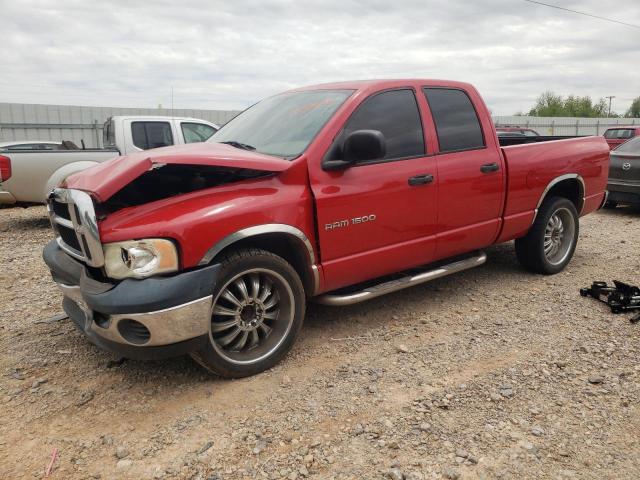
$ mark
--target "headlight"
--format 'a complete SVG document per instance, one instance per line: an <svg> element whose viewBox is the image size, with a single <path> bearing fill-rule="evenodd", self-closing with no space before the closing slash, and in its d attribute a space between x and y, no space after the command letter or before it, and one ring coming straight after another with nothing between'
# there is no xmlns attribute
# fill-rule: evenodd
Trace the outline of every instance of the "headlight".
<svg viewBox="0 0 640 480"><path fill-rule="evenodd" d="M105 268L107 276L114 279L132 278L143 278L162 273L178 271L178 255L174 244L170 240L162 239L145 239L141 240L110 243L104 245Z"/></svg>

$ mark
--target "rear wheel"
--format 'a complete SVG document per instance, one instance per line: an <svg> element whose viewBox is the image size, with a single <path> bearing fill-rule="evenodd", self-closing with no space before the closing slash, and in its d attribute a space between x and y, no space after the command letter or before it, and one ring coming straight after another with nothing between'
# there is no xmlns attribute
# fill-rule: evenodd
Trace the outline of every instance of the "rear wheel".
<svg viewBox="0 0 640 480"><path fill-rule="evenodd" d="M242 377L255 374L274 366L291 348L303 323L305 310L305 295L301 280L292 266L279 256L263 250L251 249L235 252L223 259L219 281L214 289L208 345L203 349L191 355L197 362L212 372L225 377Z"/></svg>
<svg viewBox="0 0 640 480"><path fill-rule="evenodd" d="M526 236L516 240L515 244L517 257L520 263L527 269L537 273L548 274L554 274L562 271L572 258L577 244L579 229L579 218L575 207L570 200L560 197L553 197L545 200L539 210L534 223Z"/></svg>

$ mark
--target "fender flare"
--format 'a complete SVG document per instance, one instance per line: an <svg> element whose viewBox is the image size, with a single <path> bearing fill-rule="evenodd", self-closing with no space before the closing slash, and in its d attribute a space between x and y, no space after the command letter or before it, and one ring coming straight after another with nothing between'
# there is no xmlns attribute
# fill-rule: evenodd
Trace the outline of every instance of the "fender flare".
<svg viewBox="0 0 640 480"><path fill-rule="evenodd" d="M204 266L209 264L221 251L239 241L248 238L265 234L269 234L276 233L288 235L296 239L299 243L303 244L308 255L308 267L312 276L313 282L313 295L317 292L320 286L319 271L316 262L316 256L312 244L304 232L297 228L286 224L263 224L245 228L230 234L220 240L210 248L207 251L199 262L199 266Z"/></svg>
<svg viewBox="0 0 640 480"><path fill-rule="evenodd" d="M569 173L557 177L551 180L543 191L538 202L534 211L534 215L532 223L535 222L539 209L549 192L553 187L562 182L568 180L577 180L579 185L579 198L580 206L578 214L580 214L584 205L584 201L585 193L586 189L584 180L579 174L575 173Z"/></svg>

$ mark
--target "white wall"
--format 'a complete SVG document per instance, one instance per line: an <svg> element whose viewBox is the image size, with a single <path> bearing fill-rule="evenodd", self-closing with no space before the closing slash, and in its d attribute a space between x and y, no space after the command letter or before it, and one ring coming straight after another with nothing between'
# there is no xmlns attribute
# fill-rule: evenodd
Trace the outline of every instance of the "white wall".
<svg viewBox="0 0 640 480"><path fill-rule="evenodd" d="M521 116L493 116L494 123L498 126L513 125L526 126L535 130L542 135L602 135L607 128L618 125L640 125L640 119L626 118L587 118L565 117L543 117Z"/></svg>

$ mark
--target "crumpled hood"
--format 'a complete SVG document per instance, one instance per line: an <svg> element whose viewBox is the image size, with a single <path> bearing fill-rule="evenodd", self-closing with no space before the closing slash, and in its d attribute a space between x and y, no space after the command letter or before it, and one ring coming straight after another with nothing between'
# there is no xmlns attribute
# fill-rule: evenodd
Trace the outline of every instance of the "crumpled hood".
<svg viewBox="0 0 640 480"><path fill-rule="evenodd" d="M99 202L104 202L125 186L156 165L176 164L214 166L249 169L270 172L280 172L289 168L293 162L275 157L233 147L225 144L206 142L160 148L136 153L115 158L68 177L65 183L67 188L82 190L93 194Z"/></svg>

